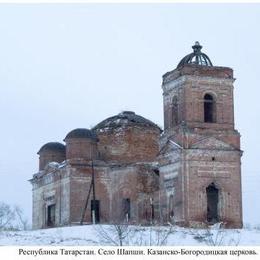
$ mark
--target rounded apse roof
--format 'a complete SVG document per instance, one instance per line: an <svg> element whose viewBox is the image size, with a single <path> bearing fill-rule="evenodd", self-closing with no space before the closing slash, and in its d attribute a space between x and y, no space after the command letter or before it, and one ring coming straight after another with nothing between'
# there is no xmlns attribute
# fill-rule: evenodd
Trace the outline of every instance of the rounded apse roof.
<svg viewBox="0 0 260 260"><path fill-rule="evenodd" d="M207 55L201 52L202 47L198 41L197 40L193 46L192 45L193 51L193 52L185 56L179 63L177 67L178 68L186 64L192 64L204 66L213 66L212 62L211 61Z"/></svg>
<svg viewBox="0 0 260 260"><path fill-rule="evenodd" d="M78 128L76 129L75 129L69 132L66 136L64 140L74 138L87 138L91 139L96 140L97 138L94 132L88 129L82 128Z"/></svg>
<svg viewBox="0 0 260 260"><path fill-rule="evenodd" d="M108 128L116 128L124 126L133 126L137 125L138 126L158 128L161 132L161 128L151 121L139 115L135 114L135 112L131 111L123 111L122 113L118 113L120 114L108 118L102 121L93 128L92 130L96 130Z"/></svg>
<svg viewBox="0 0 260 260"><path fill-rule="evenodd" d="M50 151L63 152L65 153L65 145L61 144L63 143L55 142L50 142L48 143L47 143L41 147L37 154L41 153L42 152Z"/></svg>

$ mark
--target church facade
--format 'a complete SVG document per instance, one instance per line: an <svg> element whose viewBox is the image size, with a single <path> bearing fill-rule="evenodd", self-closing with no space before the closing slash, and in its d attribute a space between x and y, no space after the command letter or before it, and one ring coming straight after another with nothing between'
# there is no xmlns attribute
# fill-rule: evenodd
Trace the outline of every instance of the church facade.
<svg viewBox="0 0 260 260"><path fill-rule="evenodd" d="M241 160L240 135L234 126L233 69L226 67L213 66L208 56L200 51L202 47L197 41L193 47L193 52L182 59L176 69L165 74L162 81L164 113L164 130L160 129L156 124L131 111L126 111L106 119L91 129L74 129L64 139L65 144L53 142L43 145L39 151L39 170L30 181L33 187L33 228L40 228L87 223L118 223L127 222L133 224L165 224L171 222L184 226L204 226L221 221L225 227L242 228Z"/></svg>

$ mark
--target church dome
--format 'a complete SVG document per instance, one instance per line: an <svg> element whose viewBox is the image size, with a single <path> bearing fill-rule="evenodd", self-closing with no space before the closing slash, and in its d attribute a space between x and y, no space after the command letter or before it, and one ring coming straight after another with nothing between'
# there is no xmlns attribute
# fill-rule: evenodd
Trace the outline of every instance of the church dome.
<svg viewBox="0 0 260 260"><path fill-rule="evenodd" d="M193 64L203 66L213 66L212 62L206 54L201 52L202 47L198 41L197 40L193 46L192 45L193 51L193 52L185 56L179 63L177 67L177 68L181 67L186 64Z"/></svg>
<svg viewBox="0 0 260 260"><path fill-rule="evenodd" d="M64 140L66 143L66 159L69 160L74 159L78 159L91 160L96 158L97 156L97 142L98 140L96 134L92 131L88 129L82 128L78 128L73 130L67 134Z"/></svg>
<svg viewBox="0 0 260 260"><path fill-rule="evenodd" d="M48 143L47 143L41 147L37 154L39 155L39 170L43 170L48 163L53 162L60 163L66 159L66 149L64 144L57 142L50 142Z"/></svg>
<svg viewBox="0 0 260 260"><path fill-rule="evenodd" d="M149 120L139 115L135 114L135 112L131 111L124 111L116 115L108 118L102 121L93 128L92 130L96 130L103 129L107 128L110 129L127 126L136 126L151 127L155 128L160 129L156 124Z"/></svg>
<svg viewBox="0 0 260 260"><path fill-rule="evenodd" d="M38 154L44 152L50 152L48 151L57 152L65 152L65 145L62 144L58 142L49 142L42 146L38 152Z"/></svg>
<svg viewBox="0 0 260 260"><path fill-rule="evenodd" d="M88 129L82 128L78 128L76 129L75 129L69 132L66 136L64 140L74 138L86 138L95 140L96 138L96 136L94 132Z"/></svg>

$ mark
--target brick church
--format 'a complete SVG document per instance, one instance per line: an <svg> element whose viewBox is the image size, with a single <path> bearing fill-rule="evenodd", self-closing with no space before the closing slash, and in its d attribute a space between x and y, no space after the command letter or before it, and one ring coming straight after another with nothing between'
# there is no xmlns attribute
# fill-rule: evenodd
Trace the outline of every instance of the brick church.
<svg viewBox="0 0 260 260"><path fill-rule="evenodd" d="M91 223L118 223L127 222L133 224L165 224L171 222L184 226L204 226L221 221L227 227L242 228L241 162L240 133L234 128L233 73L232 68L214 66L208 56L201 51L202 47L197 41L193 47L193 52L182 59L175 69L163 75L162 85L164 112L164 130L151 121L131 111L125 111L104 120L91 129L77 128L68 133L64 139L64 143L52 142L43 145L39 151L39 170L30 181L33 187L33 228L40 228Z"/></svg>

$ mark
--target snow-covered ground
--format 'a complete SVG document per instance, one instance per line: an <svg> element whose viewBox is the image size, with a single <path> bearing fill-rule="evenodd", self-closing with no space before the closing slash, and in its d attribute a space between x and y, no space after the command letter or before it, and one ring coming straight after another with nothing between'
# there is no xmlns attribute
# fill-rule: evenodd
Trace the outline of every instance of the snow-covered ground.
<svg viewBox="0 0 260 260"><path fill-rule="evenodd" d="M151 245L174 245L178 246L185 245L209 245L213 246L234 245L260 245L260 228L234 229L225 230L214 227L210 229L192 229L177 227L147 227L131 226L88 225L84 226L78 226L55 228L30 231L0 231L0 245L69 245L73 246L82 245L120 245L120 241L121 239L122 245L136 245L134 246ZM122 235L120 239L120 231Z"/></svg>

